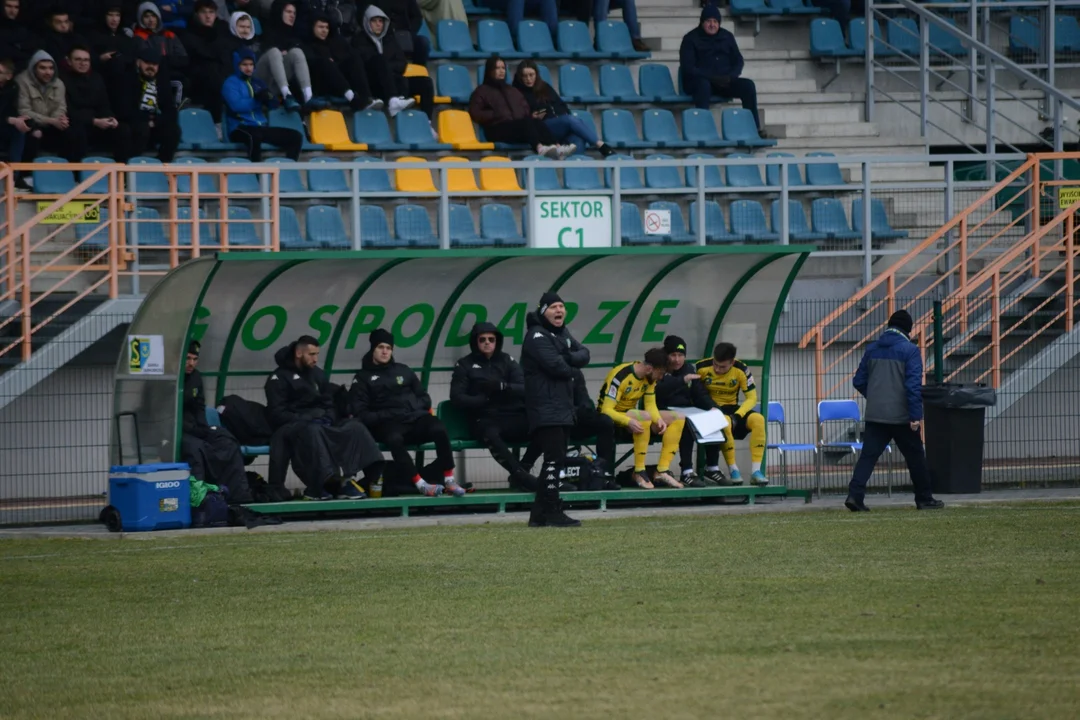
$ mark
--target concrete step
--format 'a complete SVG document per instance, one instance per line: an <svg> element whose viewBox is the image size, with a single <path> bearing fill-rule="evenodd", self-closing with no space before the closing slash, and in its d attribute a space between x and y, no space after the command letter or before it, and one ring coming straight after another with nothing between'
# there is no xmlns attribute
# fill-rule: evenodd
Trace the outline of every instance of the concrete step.
<svg viewBox="0 0 1080 720"><path fill-rule="evenodd" d="M837 103L825 104L800 103L802 104L776 104L764 105L767 119L770 124L775 123L782 124L815 123L824 125L838 123L859 123L863 117L862 109L857 105Z"/></svg>
<svg viewBox="0 0 1080 720"><path fill-rule="evenodd" d="M862 122L843 122L826 124L789 123L778 129L774 136L772 126L766 128L769 133L775 137L794 138L848 138L861 136L868 137L878 135L878 130L875 124ZM842 152L846 145L846 140L842 142L836 142L830 147L837 148Z"/></svg>

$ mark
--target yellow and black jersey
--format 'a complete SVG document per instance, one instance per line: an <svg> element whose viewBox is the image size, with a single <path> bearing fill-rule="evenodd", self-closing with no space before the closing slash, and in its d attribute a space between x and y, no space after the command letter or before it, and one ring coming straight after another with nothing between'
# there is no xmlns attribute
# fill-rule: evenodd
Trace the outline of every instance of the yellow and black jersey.
<svg viewBox="0 0 1080 720"><path fill-rule="evenodd" d="M645 411L654 419L659 417L655 399L655 384L648 378L638 378L634 373L634 362L616 365L607 375L600 389L597 407L600 412L612 418L616 424L624 427L630 423L626 412L638 407L639 402L643 402Z"/></svg>
<svg viewBox="0 0 1080 720"><path fill-rule="evenodd" d="M752 410L757 403L756 386L752 375L747 365L736 359L731 369L722 375L716 373L713 368L712 358L698 361L695 366L697 373L708 390L713 402L727 414L737 413L744 416ZM740 392L745 398L740 404Z"/></svg>

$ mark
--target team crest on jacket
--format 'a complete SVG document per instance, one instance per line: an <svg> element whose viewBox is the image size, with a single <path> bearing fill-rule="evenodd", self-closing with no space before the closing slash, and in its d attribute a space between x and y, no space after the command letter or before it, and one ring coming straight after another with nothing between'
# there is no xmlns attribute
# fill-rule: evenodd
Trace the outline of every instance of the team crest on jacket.
<svg viewBox="0 0 1080 720"><path fill-rule="evenodd" d="M398 385L403 385L404 380L403 376L396 376L396 381Z"/></svg>

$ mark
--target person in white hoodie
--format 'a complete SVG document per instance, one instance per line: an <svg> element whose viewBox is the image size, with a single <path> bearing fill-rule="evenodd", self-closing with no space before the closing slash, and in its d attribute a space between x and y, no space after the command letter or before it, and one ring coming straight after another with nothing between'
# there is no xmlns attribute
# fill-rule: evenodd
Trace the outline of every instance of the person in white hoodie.
<svg viewBox="0 0 1080 720"><path fill-rule="evenodd" d="M388 17L381 9L371 4L366 10L362 22L362 31L354 35L353 44L364 65L373 97L383 100L391 117L415 104L414 96L420 96L420 109L431 119L433 110L434 84L430 77L404 77L407 60L397 40Z"/></svg>

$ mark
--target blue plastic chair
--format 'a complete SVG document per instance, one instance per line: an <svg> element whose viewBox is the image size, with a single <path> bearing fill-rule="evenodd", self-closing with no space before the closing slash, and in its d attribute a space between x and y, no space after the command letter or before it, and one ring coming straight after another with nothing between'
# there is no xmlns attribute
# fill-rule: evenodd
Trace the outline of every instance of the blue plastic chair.
<svg viewBox="0 0 1080 720"><path fill-rule="evenodd" d="M358 192L367 193L382 193L393 192L397 189L394 186L388 171L381 169L371 169L369 170L361 168L358 172ZM380 158L368 157L359 157L354 159L357 162L370 163L380 162Z"/></svg>
<svg viewBox="0 0 1080 720"><path fill-rule="evenodd" d="M756 165L732 165L727 167L727 185L734 188L745 187L762 187L764 184L760 171L760 167ZM734 153L728 156L729 159L749 159L754 156L742 153Z"/></svg>
<svg viewBox="0 0 1080 720"><path fill-rule="evenodd" d="M731 217L731 232L745 241L756 241L775 242L779 240L779 234L768 229L763 208L759 202L750 200L738 200L731 203L729 210Z"/></svg>
<svg viewBox="0 0 1080 720"><path fill-rule="evenodd" d="M234 193L249 193L253 194L261 192L259 176L245 173L227 176L227 192L231 194ZM251 165L251 162L245 158L229 157L218 160L222 164L240 164Z"/></svg>
<svg viewBox="0 0 1080 720"><path fill-rule="evenodd" d="M945 58L952 57L967 57L969 50L963 46L960 40L935 24L931 24L929 28L929 40L932 55ZM955 27L956 22L946 17L946 21Z"/></svg>
<svg viewBox="0 0 1080 720"><path fill-rule="evenodd" d="M352 245L340 212L336 206L316 205L307 209L305 224L308 244L318 246L327 249L350 249Z"/></svg>
<svg viewBox="0 0 1080 720"><path fill-rule="evenodd" d="M181 133L181 141L177 149L183 150L220 151L242 149L241 144L220 141L212 116L207 110L196 108L189 108L179 112L179 125Z"/></svg>
<svg viewBox="0 0 1080 720"><path fill-rule="evenodd" d="M399 246L391 235L387 218L385 211L382 207L374 205L360 205L360 239L362 248L391 248Z"/></svg>
<svg viewBox="0 0 1080 720"><path fill-rule="evenodd" d="M723 110L721 118L722 133L725 140L732 141L737 145L747 147L767 147L777 145L776 140L767 140L760 137L752 113L747 110L739 108L728 108Z"/></svg>
<svg viewBox="0 0 1080 720"><path fill-rule="evenodd" d="M866 22L864 18L852 19L849 25L850 48L859 56L865 55L866 47ZM875 58L896 56L896 52L887 46L880 26L875 19L873 23L874 39L874 52Z"/></svg>
<svg viewBox="0 0 1080 720"><path fill-rule="evenodd" d="M605 189L598 168L576 168L568 165L563 172L565 186L567 190L591 191ZM584 161L589 159L582 155L573 155L567 161Z"/></svg>
<svg viewBox="0 0 1080 720"><path fill-rule="evenodd" d="M640 210L635 204L623 201L620 209L621 229L621 238L624 245L646 244L659 241L645 234Z"/></svg>
<svg viewBox="0 0 1080 720"><path fill-rule="evenodd" d="M191 208L187 206L178 207L176 218L179 222L177 229L177 245L188 246L192 245L193 231L194 222L183 222L192 220ZM214 224L199 221L199 238L200 246L216 244ZM205 221L207 216L204 210L199 208L197 218L201 221Z"/></svg>
<svg viewBox="0 0 1080 720"><path fill-rule="evenodd" d="M451 247L476 247L488 244L477 234L471 211L465 204L451 203L449 207L449 238Z"/></svg>
<svg viewBox="0 0 1080 720"><path fill-rule="evenodd" d="M105 201L99 209L99 218L97 222L78 223L74 225L76 238L83 248L90 250L101 250L109 246L109 231L102 228L103 224L109 219L108 211L105 206Z"/></svg>
<svg viewBox="0 0 1080 720"><path fill-rule="evenodd" d="M484 239L493 243L500 247L516 247L526 245L526 240L519 232L517 223L512 208L504 204L484 204L481 208L481 234Z"/></svg>
<svg viewBox="0 0 1080 720"><path fill-rule="evenodd" d="M829 240L858 240L862 238L862 234L853 231L849 223L843 207L839 200L829 198L820 198L813 201L811 205L811 216L813 231L826 235Z"/></svg>
<svg viewBox="0 0 1080 720"><path fill-rule="evenodd" d="M737 143L722 138L717 128L711 111L695 108L683 110L682 115L683 138L692 146L699 147L734 147Z"/></svg>
<svg viewBox="0 0 1080 720"><path fill-rule="evenodd" d="M864 53L848 47L844 40L843 31L838 21L831 18L818 18L811 21L810 26L810 56L817 58L839 58L859 56Z"/></svg>
<svg viewBox="0 0 1080 720"><path fill-rule="evenodd" d="M290 164L294 165L297 163L289 158L279 157L272 157L264 160L264 162L277 164L283 166L279 170L279 191L282 193L304 193L308 191L302 175L300 171L289 166Z"/></svg>
<svg viewBox="0 0 1080 720"><path fill-rule="evenodd" d="M1058 14L1055 20L1056 24L1055 31L1055 53L1075 53L1080 52L1080 24L1075 16Z"/></svg>
<svg viewBox="0 0 1080 720"><path fill-rule="evenodd" d="M85 192L88 194L108 194L108 177L103 177L91 185ZM83 157L80 162L86 164L112 164L116 161L111 158L96 156ZM97 170L91 169L79 171L78 183L83 182L94 174Z"/></svg>
<svg viewBox="0 0 1080 720"><path fill-rule="evenodd" d="M437 45L440 54L445 57L467 59L483 59L489 55L474 48L471 37L468 22L443 19L439 21L436 29Z"/></svg>
<svg viewBox="0 0 1080 720"><path fill-rule="evenodd" d="M799 242L816 242L828 239L825 235L812 231L807 221L802 203L796 200L788 199L788 236L790 241ZM771 215L772 227L778 231L782 228L781 209L781 200L774 200L771 205Z"/></svg>
<svg viewBox="0 0 1080 720"><path fill-rule="evenodd" d="M613 57L627 59L639 59L651 57L651 53L636 51L633 46L628 26L624 21L607 20L596 24L596 47L601 54Z"/></svg>
<svg viewBox="0 0 1080 720"><path fill-rule="evenodd" d="M888 44L895 53L905 55L917 61L920 54L920 36L916 22L909 18L894 18L887 21L886 35Z"/></svg>
<svg viewBox="0 0 1080 720"><path fill-rule="evenodd" d="M870 206L871 218L871 237L875 240L894 240L908 237L908 232L893 228L888 218L885 206L882 200L872 198ZM862 198L853 199L852 211L853 229L862 237L864 225L863 219L864 211Z"/></svg>
<svg viewBox="0 0 1080 720"><path fill-rule="evenodd" d="M863 448L863 442L842 440L834 441L825 441L825 428L828 423L844 423L844 431L848 431L853 423L858 427L861 423L861 415L858 404L855 400L827 400L819 402L817 408L817 446L820 452L827 449L838 450L858 454ZM821 455L819 451L815 481L815 489L820 493ZM891 474L887 469L886 474L890 495L891 493ZM885 449L891 454L891 445Z"/></svg>
<svg viewBox="0 0 1080 720"><path fill-rule="evenodd" d="M519 24L517 32L518 48L521 53L533 58L562 58L569 56L556 50L548 27L545 23L533 20L525 20Z"/></svg>
<svg viewBox="0 0 1080 720"><path fill-rule="evenodd" d="M206 193L214 193L218 192L218 176L214 174L199 174L198 188L199 194ZM203 165L207 164L204 158L190 156L178 158L173 163L180 165ZM177 190L182 193L187 193L191 192L191 180L190 176L183 175L177 177Z"/></svg>
<svg viewBox="0 0 1080 720"><path fill-rule="evenodd" d="M436 73L437 86L439 95L449 97L453 103L465 104L469 102L474 86L468 71L464 66L455 64L443 64L438 66Z"/></svg>
<svg viewBox="0 0 1080 720"><path fill-rule="evenodd" d="M645 186L651 189L688 189L682 180L682 174L678 167L670 166L645 167ZM664 154L653 154L646 156L645 161L652 161L673 160L672 156Z"/></svg>
<svg viewBox="0 0 1080 720"><path fill-rule="evenodd" d="M621 190L629 190L644 189L644 184L639 169L634 167L619 166L619 180ZM605 183L608 188L614 188L613 170L609 169L605 169ZM628 156L620 154L614 154L607 159L617 162L633 160Z"/></svg>
<svg viewBox="0 0 1080 720"><path fill-rule="evenodd" d="M357 142L367 144L371 151L392 151L405 149L406 145L394 141L386 115L382 111L366 110L353 113L353 136Z"/></svg>
<svg viewBox="0 0 1080 720"><path fill-rule="evenodd" d="M295 112L289 112L281 108L277 108L270 111L268 118L271 127L280 127L294 130L300 133L303 139L301 149L307 152L325 150L324 146L319 143L312 143L309 139L300 114Z"/></svg>
<svg viewBox="0 0 1080 720"><path fill-rule="evenodd" d="M256 226L253 222L246 222L254 219L252 213L249 208L230 205L228 209L228 221L226 225L228 232L228 240L229 246L260 246L264 244L257 231Z"/></svg>
<svg viewBox="0 0 1080 720"><path fill-rule="evenodd" d="M308 184L311 192L322 193L348 193L350 189L346 172L334 166L341 164L337 158L327 157L317 157L310 162L327 164L332 169L320 170L308 170Z"/></svg>
<svg viewBox="0 0 1080 720"><path fill-rule="evenodd" d="M640 139L633 116L629 111L617 109L603 110L601 117L602 137L604 142L618 148L639 148L654 147L653 143L644 142Z"/></svg>
<svg viewBox="0 0 1080 720"><path fill-rule="evenodd" d="M670 71L664 64L642 64L639 68L638 82L640 95L650 102L657 103L688 103L692 101L691 96L677 93Z"/></svg>
<svg viewBox="0 0 1080 720"><path fill-rule="evenodd" d="M720 166L716 165L712 165L704 167L704 180L706 189L717 188L722 188L726 186L723 179ZM698 184L698 172L696 168L692 167L687 167L685 172L686 176L686 185L690 188L697 188ZM699 153L688 155L686 159L717 159L710 155Z"/></svg>
<svg viewBox="0 0 1080 720"><path fill-rule="evenodd" d="M32 174L34 194L63 194L71 191L76 185L74 174L71 170L43 170L33 169ZM36 157L33 162L37 164L67 164L67 160L63 158L50 156Z"/></svg>
<svg viewBox="0 0 1080 720"><path fill-rule="evenodd" d="M395 207L394 218L394 226L395 236L400 244L405 243L410 247L438 247L438 240L433 231L428 212L424 207L412 204L407 204Z"/></svg>
<svg viewBox="0 0 1080 720"><path fill-rule="evenodd" d="M783 15L809 15L818 14L822 11L815 7L805 5L802 0L766 0L766 5L775 13Z"/></svg>
<svg viewBox="0 0 1080 720"><path fill-rule="evenodd" d="M620 103L639 103L646 102L647 98L635 89L633 79L628 66L623 64L605 64L600 67L599 76L600 95L612 98L612 101Z"/></svg>
<svg viewBox="0 0 1080 720"><path fill-rule="evenodd" d="M129 223L127 230L127 239L129 243L142 247L151 246L162 246L167 245L168 241L161 222L159 213L155 208L144 206L138 206L132 215L133 222Z"/></svg>
<svg viewBox="0 0 1080 720"><path fill-rule="evenodd" d="M557 41L558 50L573 58L580 58L587 59L605 56L594 48L588 25L579 21L570 21L564 20L559 23Z"/></svg>
<svg viewBox="0 0 1080 720"><path fill-rule="evenodd" d="M788 164L787 181L789 188L796 188L804 186L806 184L804 180L797 164ZM766 166L766 181L767 185L780 187L781 183L781 165L770 164ZM795 158L795 155L788 153L777 152L767 154L766 158Z"/></svg>
<svg viewBox="0 0 1080 720"><path fill-rule="evenodd" d="M597 129L592 114L589 110L573 110L572 114L584 123L592 132L595 136L600 137L600 134Z"/></svg>
<svg viewBox="0 0 1080 720"><path fill-rule="evenodd" d="M399 143L410 150L432 151L451 150L453 145L435 140L432 134L432 128L429 117L423 111L410 109L397 114L395 121L396 133Z"/></svg>
<svg viewBox="0 0 1080 720"><path fill-rule="evenodd" d="M556 191L564 189L559 179L558 174L554 167L546 167L541 164L534 169L534 177L535 189L541 191ZM537 155L529 155L522 160L539 163L552 162L549 158ZM519 184L524 188L527 186L527 174L525 170L520 170Z"/></svg>
<svg viewBox="0 0 1080 720"><path fill-rule="evenodd" d="M816 444L810 443L787 443L786 424L786 416L782 403L775 401L770 401L767 406L767 412L765 417L767 425L772 424L778 425L778 435L780 439L780 443L766 443L766 449L778 451L780 457L783 481L787 483L788 474L787 465L787 455L791 453L806 452L813 452L816 456L817 450Z"/></svg>
<svg viewBox="0 0 1080 720"><path fill-rule="evenodd" d="M526 53L520 52L516 49L507 23L501 20L486 19L477 23L477 49L483 54L489 56L496 53L505 59L516 59L526 57Z"/></svg>
<svg viewBox="0 0 1080 720"><path fill-rule="evenodd" d="M1021 59L1027 59L1037 54L1041 46L1041 29L1038 20L1032 17L1013 14L1009 20L1009 53L1014 56L1021 56Z"/></svg>
<svg viewBox="0 0 1080 720"><path fill-rule="evenodd" d="M715 200L707 200L705 204L705 234L706 244L739 242L740 238L728 230L722 209ZM698 201L693 201L690 206L690 232L696 238L699 232L698 209Z"/></svg>
<svg viewBox="0 0 1080 720"><path fill-rule="evenodd" d="M642 116L642 124L644 141L661 148L676 148L693 147L697 144L683 139L676 124L674 116L668 109L650 109L645 111Z"/></svg>
<svg viewBox="0 0 1080 720"><path fill-rule="evenodd" d="M667 210L670 215L671 231L669 235L661 236L665 242L673 244L690 244L695 242L695 236L687 232L686 225L679 206L675 202L665 201L654 201L649 205L649 209L654 210Z"/></svg>
<svg viewBox="0 0 1080 720"><path fill-rule="evenodd" d="M288 249L305 249L311 246L306 241L302 234L298 218L295 211L291 206L279 205L279 246Z"/></svg>
<svg viewBox="0 0 1080 720"><path fill-rule="evenodd" d="M766 6L765 0L731 0L729 9L732 16L745 15L768 15L775 14L777 12Z"/></svg>
<svg viewBox="0 0 1080 720"><path fill-rule="evenodd" d="M807 163L805 167L807 183L812 186L836 186L845 185L838 163L818 164ZM834 153L824 152L810 152L805 157L835 157Z"/></svg>
<svg viewBox="0 0 1080 720"><path fill-rule="evenodd" d="M169 183L165 174L156 172L129 172L124 183L128 193L140 197L145 195L164 194L169 194ZM130 159L127 165L162 165L160 160L152 157L138 156ZM43 158L38 158L36 162L41 162Z"/></svg>
<svg viewBox="0 0 1080 720"><path fill-rule="evenodd" d="M566 101L586 103L603 102L611 102L612 98L599 95L595 90L591 73L587 66L579 64L570 63L559 67L559 89L561 97Z"/></svg>

